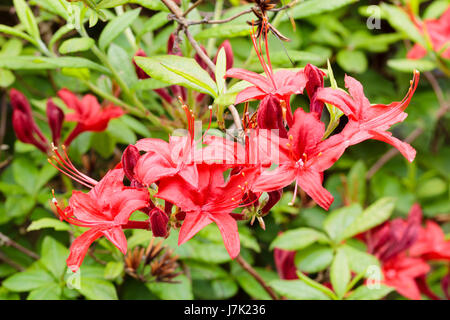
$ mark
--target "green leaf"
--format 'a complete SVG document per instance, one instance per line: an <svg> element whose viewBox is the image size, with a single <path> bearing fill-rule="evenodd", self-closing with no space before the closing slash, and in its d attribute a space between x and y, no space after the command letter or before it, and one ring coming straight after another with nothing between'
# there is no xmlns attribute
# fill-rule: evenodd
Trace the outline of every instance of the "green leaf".
<svg viewBox="0 0 450 320"><path fill-rule="evenodd" d="M315 242L328 242L328 239L326 235L320 232L313 229L307 228L300 228L296 229L289 230L278 236L270 245L270 249L278 248L286 250L299 250L304 248Z"/></svg>
<svg viewBox="0 0 450 320"><path fill-rule="evenodd" d="M330 300L330 298L324 293L319 290L308 285L304 282L300 280L274 280L269 283L270 285L277 293L290 299L299 300Z"/></svg>
<svg viewBox="0 0 450 320"><path fill-rule="evenodd" d="M427 180L417 186L417 196L422 199L429 198L437 197L443 194L447 191L448 186L448 182L445 182L443 179L436 177Z"/></svg>
<svg viewBox="0 0 450 320"><path fill-rule="evenodd" d="M366 71L368 66L368 62L366 57L364 53L360 51L342 50L338 52L336 59L339 65L347 72L362 73Z"/></svg>
<svg viewBox="0 0 450 320"><path fill-rule="evenodd" d="M0 32L19 37L27 41L36 45L37 45L37 42L35 40L25 33L18 30L12 27L1 24L0 25Z"/></svg>
<svg viewBox="0 0 450 320"><path fill-rule="evenodd" d="M95 41L91 38L85 37L81 37L83 38L75 38L69 39L63 42L59 48L59 52L62 54L66 54L69 53L86 51L90 49L95 43Z"/></svg>
<svg viewBox="0 0 450 320"><path fill-rule="evenodd" d="M99 40L99 45L101 50L105 50L108 45L126 29L130 26L139 15L141 8L139 8L132 10L128 11L123 14L118 16L109 22L105 27L100 35Z"/></svg>
<svg viewBox="0 0 450 320"><path fill-rule="evenodd" d="M192 300L193 298L192 287L191 283L188 278L184 275L179 275L176 279L180 283L171 284L173 283L154 282L150 282L146 284L150 291L156 295L163 300Z"/></svg>
<svg viewBox="0 0 450 320"><path fill-rule="evenodd" d="M335 243L339 243L343 240L344 232L363 212L361 207L358 203L350 206L337 209L332 211L327 217L324 222L324 228L330 237Z"/></svg>
<svg viewBox="0 0 450 320"><path fill-rule="evenodd" d="M66 20L69 18L66 10L67 5L68 7L68 2L65 0L34 0L29 3L33 3L50 12L54 14L56 14L60 16Z"/></svg>
<svg viewBox="0 0 450 320"><path fill-rule="evenodd" d="M15 182L21 186L29 195L33 195L37 193L36 185L38 178L39 173L36 167L32 162L27 159L23 158L16 158L12 165L14 178Z"/></svg>
<svg viewBox="0 0 450 320"><path fill-rule="evenodd" d="M14 0L13 3L20 21L25 28L28 34L38 41L40 41L40 36L39 29L33 14L31 10L27 4L24 0Z"/></svg>
<svg viewBox="0 0 450 320"><path fill-rule="evenodd" d="M383 14L392 26L396 29L401 32L405 35L410 39L420 44L426 48L425 40L422 35L414 24L411 20L406 12L399 7L393 5L389 5L385 3L381 3L381 7Z"/></svg>
<svg viewBox="0 0 450 320"><path fill-rule="evenodd" d="M87 68L101 72L109 75L109 71L104 67L87 59L82 58L78 57L64 57L52 58L32 56L19 56L17 57L3 57L0 60L0 68L3 68L13 70L37 70L54 69L66 67L73 68Z"/></svg>
<svg viewBox="0 0 450 320"><path fill-rule="evenodd" d="M225 49L222 47L218 53L217 58L215 74L215 77L218 90L218 93L221 94L224 92L225 88L225 78L224 78L226 71L226 63L227 65Z"/></svg>
<svg viewBox="0 0 450 320"><path fill-rule="evenodd" d="M394 209L395 205L395 199L390 197L386 197L379 200L374 203L366 209L364 210L362 214L357 217L354 222L349 225L344 232L343 238L349 238L355 235L368 230L382 223L388 219L392 213Z"/></svg>
<svg viewBox="0 0 450 320"><path fill-rule="evenodd" d="M351 275L347 257L344 250L342 248L338 248L334 257L330 270L330 279L334 290L338 297L342 298L346 292L346 289L351 277Z"/></svg>
<svg viewBox="0 0 450 320"><path fill-rule="evenodd" d="M67 231L71 229L69 224L63 222L59 220L52 218L41 218L41 219L34 221L28 226L27 231L27 232L44 229L45 228L52 228L56 230L57 231Z"/></svg>
<svg viewBox="0 0 450 320"><path fill-rule="evenodd" d="M380 263L376 257L366 252L359 250L348 245L342 245L341 248L345 253L348 259L349 266L351 270L358 274L365 273L369 267L373 266L380 267Z"/></svg>
<svg viewBox="0 0 450 320"><path fill-rule="evenodd" d="M415 70L417 70L423 72L430 71L434 70L437 66L436 65L433 61L424 59L419 59L415 60L409 59L391 59L387 61L387 65L391 68L398 71L403 72L411 73Z"/></svg>
<svg viewBox="0 0 450 320"><path fill-rule="evenodd" d="M135 85L138 80L134 67L132 63L132 59L124 49L117 45L111 44L108 50L108 59L112 66L117 70L119 75L125 82L130 88Z"/></svg>
<svg viewBox="0 0 450 320"><path fill-rule="evenodd" d="M87 277L81 273L80 288L76 289L89 300L117 300L118 298L115 286L111 283L107 281L97 278L93 278Z"/></svg>
<svg viewBox="0 0 450 320"><path fill-rule="evenodd" d="M105 132L97 132L92 135L90 145L105 159L106 159L112 155L114 151L115 145L115 139L112 137L108 131L103 131Z"/></svg>
<svg viewBox="0 0 450 320"><path fill-rule="evenodd" d="M155 56L150 58L144 57L135 57L135 60L138 66L142 68L145 72L153 78L167 83L172 85L175 84L190 88L199 92L208 94L213 97L217 97L217 86L208 73L192 58L181 57L174 55L164 55L162 56Z"/></svg>
<svg viewBox="0 0 450 320"><path fill-rule="evenodd" d="M355 290L347 297L347 300L379 300L381 299L394 290L393 288L382 285L381 284L379 288L370 288L365 285L361 285Z"/></svg>
<svg viewBox="0 0 450 320"><path fill-rule="evenodd" d="M358 1L359 0L335 0L331 1L327 0L311 0L307 1L304 1L297 5L290 11L290 15L295 19L304 18L336 10L342 7ZM287 16L284 20L288 20Z"/></svg>
<svg viewBox="0 0 450 320"><path fill-rule="evenodd" d="M33 290L46 285L54 283L54 279L49 273L42 269L34 269L32 270L28 270L15 274L3 281L2 285L6 288L11 291L18 292L24 292Z"/></svg>
<svg viewBox="0 0 450 320"><path fill-rule="evenodd" d="M28 294L27 300L60 300L61 298L62 290L60 285L56 283L51 283L49 284L48 284L33 290Z"/></svg>
<svg viewBox="0 0 450 320"><path fill-rule="evenodd" d="M104 275L105 279L112 280L120 276L122 273L124 269L124 263L119 261L111 261L107 263L105 268Z"/></svg>
<svg viewBox="0 0 450 320"><path fill-rule="evenodd" d="M41 258L40 260L49 271L54 275L56 279L60 279L64 274L66 267L66 260L69 254L69 250L67 248L51 237L47 236L43 240L41 252Z"/></svg>
<svg viewBox="0 0 450 320"><path fill-rule="evenodd" d="M9 70L4 69L0 69L0 87L6 88L13 84L15 80L15 77L13 73Z"/></svg>
<svg viewBox="0 0 450 320"><path fill-rule="evenodd" d="M209 28L201 31L194 36L195 40L200 40L214 38L227 38L240 37L249 35L251 31L251 27L246 24L232 24L228 25L223 25Z"/></svg>
<svg viewBox="0 0 450 320"><path fill-rule="evenodd" d="M196 298L212 300L221 300L228 299L232 297L236 294L238 290L238 286L234 280L230 278L222 278L224 279L203 280L205 279L197 280L193 281L193 291Z"/></svg>
<svg viewBox="0 0 450 320"><path fill-rule="evenodd" d="M325 269L330 265L333 259L333 249L327 246L314 244L297 252L295 256L295 264L297 268L304 272L309 273L316 273Z"/></svg>

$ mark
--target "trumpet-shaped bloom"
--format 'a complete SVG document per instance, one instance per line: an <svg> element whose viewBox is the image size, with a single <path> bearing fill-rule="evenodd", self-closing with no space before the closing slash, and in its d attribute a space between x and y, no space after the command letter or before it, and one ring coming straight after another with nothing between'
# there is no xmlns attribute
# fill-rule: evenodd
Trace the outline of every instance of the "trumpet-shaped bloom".
<svg viewBox="0 0 450 320"><path fill-rule="evenodd" d="M110 120L121 116L125 113L120 107L110 104L103 109L95 96L89 94L84 96L80 101L75 94L66 89L63 89L58 92L58 95L70 109L74 110L74 113L67 114L65 119L68 121L77 122L77 125L63 144L68 145L82 132L89 131L100 132L106 129Z"/></svg>
<svg viewBox="0 0 450 320"><path fill-rule="evenodd" d="M373 139L383 141L390 144L396 148L411 162L414 160L416 152L409 144L394 137L387 130L394 124L402 121L408 116L404 111L410 102L413 95L417 87L419 76L419 72L415 71L411 85L407 94L403 100L399 102L394 102L388 105L377 104L372 106L366 97L365 97L361 83L349 76L345 76L345 84L349 91L350 95L340 89L326 88L319 89L316 96L318 100L331 104L342 110L349 119L348 123L340 134L341 139L348 141L349 145L353 145L368 139Z"/></svg>
<svg viewBox="0 0 450 320"><path fill-rule="evenodd" d="M75 272L80 266L92 242L103 236L110 240L124 255L127 250L127 242L122 229L128 227L136 227L141 224L146 224L146 222L138 222L128 221L131 214L137 210L146 207L149 202L149 195L147 189L140 189L125 187L122 182L124 175L123 170L119 169L115 169L108 172L103 179L96 184L87 194L79 191L73 191L72 196L69 201L69 206L63 210L59 208L55 198L53 200L61 219L78 226L90 228L75 240L70 247L70 254L67 260L67 264L70 269Z"/></svg>
<svg viewBox="0 0 450 320"><path fill-rule="evenodd" d="M321 141L325 130L325 126L318 118L318 114L314 112L310 113L306 113L301 109L296 109L294 116L294 122L288 133L288 139L279 138L279 141L273 142L279 146L279 165L274 171L264 171L256 180L251 189L256 192L273 191L284 187L295 181L296 185L294 195L294 200L296 196L297 185L301 187L315 202L325 209L328 209L333 200L333 195L322 186L323 171L329 168L342 154L346 146L345 142L339 141L336 139Z"/></svg>
<svg viewBox="0 0 450 320"><path fill-rule="evenodd" d="M177 176L161 179L156 197L160 198L175 204L186 214L179 235L178 244L181 245L190 239L199 231L206 226L213 222L217 224L223 239L226 248L230 256L234 258L240 253L240 242L236 220L231 215L232 210L238 207L241 202L244 195L248 190L246 186L250 185L256 173L254 169L243 170L240 174L232 175L226 183L223 176L224 168L222 165L204 165L197 165L198 177L198 185L194 186Z"/></svg>

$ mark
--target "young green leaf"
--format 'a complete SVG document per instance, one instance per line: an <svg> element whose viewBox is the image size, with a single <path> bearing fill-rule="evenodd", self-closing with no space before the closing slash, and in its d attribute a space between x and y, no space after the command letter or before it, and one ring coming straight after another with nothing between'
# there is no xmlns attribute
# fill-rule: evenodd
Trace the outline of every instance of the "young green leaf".
<svg viewBox="0 0 450 320"><path fill-rule="evenodd" d="M64 274L66 268L66 264L65 262L69 254L69 250L64 246L60 243L51 237L47 235L43 240L41 252L41 258L40 260L47 269L53 274L56 279L60 279Z"/></svg>
<svg viewBox="0 0 450 320"><path fill-rule="evenodd" d="M84 37L82 38L72 38L67 40L63 42L59 48L59 52L62 54L85 51L89 50L95 43L95 41L91 38Z"/></svg>
<svg viewBox="0 0 450 320"><path fill-rule="evenodd" d="M22 0L13 0L15 9L20 21L29 35L37 41L40 41L40 34L39 29L34 16L31 10L27 4L26 1Z"/></svg>
<svg viewBox="0 0 450 320"><path fill-rule="evenodd" d="M338 248L334 257L330 270L330 279L334 290L339 298L342 298L346 292L346 289L351 277L350 269L349 266L348 259L345 252L342 248Z"/></svg>
<svg viewBox="0 0 450 320"><path fill-rule="evenodd" d="M279 294L290 299L299 300L331 300L326 294L315 288L310 286L301 280L274 280L269 283L272 288Z"/></svg>
<svg viewBox="0 0 450 320"><path fill-rule="evenodd" d="M162 56L155 56L150 58L144 57L135 57L136 63L149 75L153 78L172 85L175 84L196 90L196 91L208 94L214 97L218 96L216 83L211 78L207 71L206 71L192 58L181 57L174 55L166 55Z"/></svg>
<svg viewBox="0 0 450 320"><path fill-rule="evenodd" d="M374 203L370 206L349 225L345 230L343 234L343 238L348 238L352 237L357 234L361 233L370 229L382 223L388 219L392 213L394 209L396 200L390 197L386 197L379 200Z"/></svg>
<svg viewBox="0 0 450 320"><path fill-rule="evenodd" d="M280 249L289 250L299 250L304 248L310 245L315 242L328 242L329 240L326 235L320 232L313 229L307 228L299 228L295 229L289 230L280 235L271 243L270 248L272 251L275 247Z"/></svg>
<svg viewBox="0 0 450 320"><path fill-rule="evenodd" d="M139 8L132 10L128 11L123 14L118 16L109 22L105 27L100 35L99 40L99 45L101 50L105 50L108 45L126 29L130 26L139 15L141 8Z"/></svg>

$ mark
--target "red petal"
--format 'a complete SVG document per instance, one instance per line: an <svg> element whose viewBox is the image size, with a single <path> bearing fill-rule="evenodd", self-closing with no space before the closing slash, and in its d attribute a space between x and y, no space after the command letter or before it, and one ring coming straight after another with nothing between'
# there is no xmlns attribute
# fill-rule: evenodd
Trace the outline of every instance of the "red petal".
<svg viewBox="0 0 450 320"><path fill-rule="evenodd" d="M181 245L190 239L199 231L203 228L211 223L212 221L207 213L204 213L200 211L193 211L191 212L187 212L184 220L180 230L178 241L178 245Z"/></svg>
<svg viewBox="0 0 450 320"><path fill-rule="evenodd" d="M297 176L297 182L300 187L319 205L327 211L334 199L330 192L322 186L322 176L320 173L310 170L302 170Z"/></svg>
<svg viewBox="0 0 450 320"><path fill-rule="evenodd" d="M252 191L257 192L267 192L277 190L285 187L290 184L295 180L296 174L296 169L290 166L285 165L285 166L282 165L272 171L265 171L256 179L255 183L251 187Z"/></svg>
<svg viewBox="0 0 450 320"><path fill-rule="evenodd" d="M251 87L246 88L240 92L239 93L236 97L235 104L237 104L251 100L259 100L265 97L268 93L255 86L251 86Z"/></svg>
<svg viewBox="0 0 450 320"><path fill-rule="evenodd" d="M96 227L85 232L80 236L74 240L70 248L70 252L69 256L66 261L69 268L74 272L78 270L92 242L102 236L102 231Z"/></svg>
<svg viewBox="0 0 450 320"><path fill-rule="evenodd" d="M124 254L126 254L127 250L127 240L123 231L121 227L115 227L113 228L107 229L102 231L103 235L110 241Z"/></svg>
<svg viewBox="0 0 450 320"><path fill-rule="evenodd" d="M249 71L244 69L236 68L230 68L226 73L225 77L230 77L239 79L244 80L251 83L257 87L261 90L266 92L269 93L273 88L271 84L267 78L257 73Z"/></svg>
<svg viewBox="0 0 450 320"><path fill-rule="evenodd" d="M409 145L409 144L398 139L392 136L392 133L384 131L380 131L370 130L369 132L373 137L373 139L379 140L388 143L398 149L401 154L411 163L414 159L416 154L416 150Z"/></svg>
<svg viewBox="0 0 450 320"><path fill-rule="evenodd" d="M223 238L224 244L231 258L234 259L239 254L240 250L240 242L237 223L235 219L231 217L228 213L219 213L210 215L210 217L217 225Z"/></svg>

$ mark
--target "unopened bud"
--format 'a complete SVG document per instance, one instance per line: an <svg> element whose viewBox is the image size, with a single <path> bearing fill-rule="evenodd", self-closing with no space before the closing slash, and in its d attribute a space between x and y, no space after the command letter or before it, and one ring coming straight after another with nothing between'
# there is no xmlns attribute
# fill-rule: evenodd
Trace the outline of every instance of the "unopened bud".
<svg viewBox="0 0 450 320"><path fill-rule="evenodd" d="M50 98L47 103L47 108L46 110L48 123L52 133L53 144L58 145L60 140L61 135L61 131L65 116L63 110L57 106L56 105Z"/></svg>

